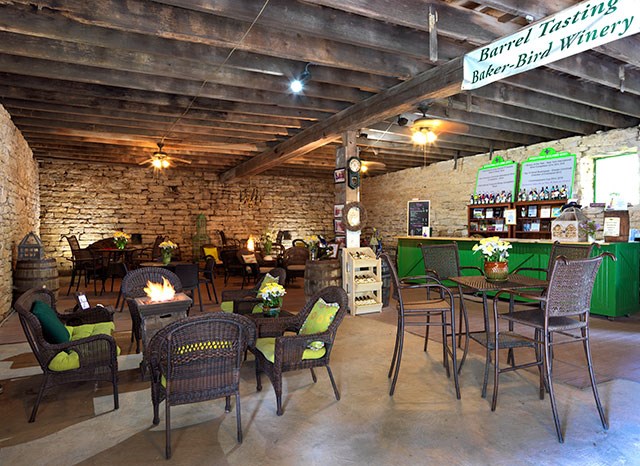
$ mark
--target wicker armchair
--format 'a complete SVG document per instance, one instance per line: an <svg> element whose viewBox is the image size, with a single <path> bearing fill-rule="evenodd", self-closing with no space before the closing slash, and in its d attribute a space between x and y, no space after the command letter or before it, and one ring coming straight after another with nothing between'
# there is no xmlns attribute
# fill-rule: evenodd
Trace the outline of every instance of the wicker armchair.
<svg viewBox="0 0 640 466"><path fill-rule="evenodd" d="M182 292L182 283L176 274L161 267L144 267L131 271L123 278L121 288L123 299L128 305L132 321L132 328L131 343L135 338L136 346L136 353L140 353L140 342L142 338L141 329L141 319L139 311L134 299L146 296L144 289L149 281L156 283L162 283L162 279L166 278L174 288L176 292Z"/></svg>
<svg viewBox="0 0 640 466"><path fill-rule="evenodd" d="M260 340L268 340L264 338L258 338L255 348L249 348L256 356L256 371L257 388L259 392L262 388L260 373L264 372L271 381L276 395L277 407L277 415L282 415L282 374L285 372L306 369L310 369L313 382L318 382L313 367L326 367L334 392L336 399L340 400L340 395L338 390L329 365L330 357L336 335L337 330L347 311L348 299L346 292L340 287L331 286L323 289L313 295L297 315L289 317L282 317L276 320L281 326L282 333L288 331L299 332L317 301L321 298L328 303L339 303L339 308L327 330L321 333L309 334L284 335L275 338L275 347L272 361L258 348ZM304 354L315 342L321 342L325 352L322 357L311 359L306 359Z"/></svg>
<svg viewBox="0 0 640 466"><path fill-rule="evenodd" d="M242 314L246 314L251 313L255 305L262 303L261 299L257 298L257 294L262 286L264 276L259 279L257 283L252 289L226 290L222 291L222 302L233 302L233 313ZM278 279L278 283L284 287L286 280L286 271L282 268L274 268L267 272L271 276Z"/></svg>
<svg viewBox="0 0 640 466"><path fill-rule="evenodd" d="M50 290L39 288L33 288L22 294L17 300L14 305L29 344L43 372L43 380L34 406L28 422L34 422L39 405L46 390L55 386L70 383L90 381L107 381L113 384L114 410L119 408L117 382L117 348L114 338L109 335L96 335L63 343L52 344L45 339L40 321L32 312L33 303L38 300L47 304L55 311L55 296ZM67 325L73 324L77 325L113 321L113 311L106 308L97 307L89 310L66 314L55 314ZM55 370L49 367L53 360L60 352L76 352L79 357L79 365L78 369L60 370Z"/></svg>
<svg viewBox="0 0 640 466"><path fill-rule="evenodd" d="M225 412L231 412L230 396L234 394L236 403L237 437L238 442L242 442L241 410L239 393L240 369L247 348L255 343L255 324L245 316L222 313L210 313L202 316L183 319L168 325L154 335L145 351L145 358L149 361L152 379L153 425L159 424L159 405L164 399L165 405L166 459L171 458L171 443L170 406L204 401L225 397L226 401Z"/></svg>
<svg viewBox="0 0 640 466"><path fill-rule="evenodd" d="M283 266L286 270L288 282L297 277L304 277L306 262L309 258L309 250L304 246L293 246L284 251L283 257Z"/></svg>
<svg viewBox="0 0 640 466"><path fill-rule="evenodd" d="M549 394L558 441L562 444L564 440L557 409L552 380L553 345L582 342L586 358L591 385L597 409L603 428L608 430L608 423L598 393L592 361L589 340L589 318L591 298L597 273L604 257L616 258L612 253L603 253L596 257L576 260L568 260L561 256L556 258L550 275L548 287L544 296L539 296L505 290L500 292L494 297L493 308L495 341L494 356L494 388L492 404L492 410L496 409L499 377L500 373L524 367L536 366L540 367L540 399L544 397L544 386ZM498 358L500 335L505 332L500 329L500 321L506 321L510 328L515 324L534 329L534 343L538 345L536 353L536 361L518 366L512 365L501 369ZM536 300L540 303L542 310L536 309L511 313L498 314L498 301L503 293ZM554 339L553 334L560 334L562 338Z"/></svg>

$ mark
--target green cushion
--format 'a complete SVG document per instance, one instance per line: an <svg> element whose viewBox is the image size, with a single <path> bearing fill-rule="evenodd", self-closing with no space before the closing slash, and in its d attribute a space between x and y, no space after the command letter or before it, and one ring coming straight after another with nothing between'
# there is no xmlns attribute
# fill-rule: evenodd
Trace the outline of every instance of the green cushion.
<svg viewBox="0 0 640 466"><path fill-rule="evenodd" d="M69 333L70 337L70 341L75 341L80 339L89 337L95 335L111 335L115 328L115 324L112 322L100 322L100 323L80 325L81 326L66 326L66 328Z"/></svg>
<svg viewBox="0 0 640 466"><path fill-rule="evenodd" d="M256 339L256 347L264 356L267 360L273 363L274 362L275 346L276 337L265 337ZM302 357L303 360L312 359L320 359L326 354L326 350L323 346L318 349L309 348L304 351ZM312 342L309 346L320 346L317 344L322 342Z"/></svg>
<svg viewBox="0 0 640 466"><path fill-rule="evenodd" d="M57 371L64 371L78 369L80 366L80 362L78 353L74 351L69 351L69 353L62 351L55 356L50 362L48 366L50 370Z"/></svg>
<svg viewBox="0 0 640 466"><path fill-rule="evenodd" d="M229 313L233 313L233 301L225 301L221 303L221 310L224 312ZM261 304L257 304L252 308L252 313L262 313L263 309Z"/></svg>
<svg viewBox="0 0 640 466"><path fill-rule="evenodd" d="M299 334L304 335L323 333L328 329L336 314L339 309L339 303L326 303L321 297L314 305L311 311L300 329Z"/></svg>
<svg viewBox="0 0 640 466"><path fill-rule="evenodd" d="M70 341L70 335L62 322L58 317L53 309L46 303L37 299L33 305L32 312L38 319L42 327L44 337L47 342L54 344L62 343Z"/></svg>

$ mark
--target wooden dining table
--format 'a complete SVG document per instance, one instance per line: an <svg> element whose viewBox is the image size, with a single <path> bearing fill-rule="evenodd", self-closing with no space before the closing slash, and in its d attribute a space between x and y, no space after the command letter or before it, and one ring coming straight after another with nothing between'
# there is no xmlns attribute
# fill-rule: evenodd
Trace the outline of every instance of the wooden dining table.
<svg viewBox="0 0 640 466"><path fill-rule="evenodd" d="M489 281L483 275L449 277L450 280L460 285L468 291L482 294L484 329L476 331L469 331L469 337L478 343L486 349L486 360L489 361L492 348L492 343L494 335L491 331L491 327L489 319L489 304L488 295L496 293L501 290L507 290L511 291L532 289L543 290L548 287L548 281L519 274L510 274L505 281ZM465 362L468 351L468 343L464 349L460 366ZM509 304L510 311L512 311L514 302L512 297ZM485 370L485 382L484 386L486 387L487 372ZM482 396L485 397L486 393L484 389Z"/></svg>

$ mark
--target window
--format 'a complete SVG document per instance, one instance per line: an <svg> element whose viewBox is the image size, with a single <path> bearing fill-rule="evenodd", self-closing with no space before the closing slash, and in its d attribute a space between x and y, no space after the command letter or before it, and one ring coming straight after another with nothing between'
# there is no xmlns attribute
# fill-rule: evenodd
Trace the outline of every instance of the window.
<svg viewBox="0 0 640 466"><path fill-rule="evenodd" d="M635 205L640 203L640 155L636 153L600 158L595 158L595 202L610 204L611 200L617 195L626 203L630 203Z"/></svg>

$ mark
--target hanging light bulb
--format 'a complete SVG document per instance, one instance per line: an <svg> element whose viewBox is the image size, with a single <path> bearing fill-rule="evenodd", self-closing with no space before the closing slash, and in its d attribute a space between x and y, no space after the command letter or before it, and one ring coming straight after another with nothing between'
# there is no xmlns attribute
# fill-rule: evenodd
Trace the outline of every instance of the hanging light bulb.
<svg viewBox="0 0 640 466"><path fill-rule="evenodd" d="M168 161L166 160L162 160L161 163L162 168L168 168L170 165Z"/></svg>
<svg viewBox="0 0 640 466"><path fill-rule="evenodd" d="M432 131L427 129L426 136L427 143L432 143L436 141L437 137L437 135Z"/></svg>
<svg viewBox="0 0 640 466"><path fill-rule="evenodd" d="M156 158L157 159L153 159L151 163L152 163L152 166L156 169L161 169L162 167L162 162L160 159Z"/></svg>
<svg viewBox="0 0 640 466"><path fill-rule="evenodd" d="M437 135L433 131L423 128L418 131L415 131L412 135L412 140L415 144L420 145L424 145L428 143L431 144L437 140Z"/></svg>
<svg viewBox="0 0 640 466"><path fill-rule="evenodd" d="M290 88L293 93L301 93L304 88L305 83L310 80L311 76L310 72L309 72L308 68L310 64L309 63L305 66L305 70L301 73L299 77L296 78L290 82Z"/></svg>

